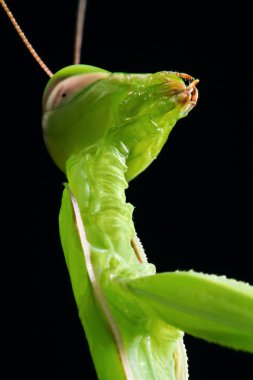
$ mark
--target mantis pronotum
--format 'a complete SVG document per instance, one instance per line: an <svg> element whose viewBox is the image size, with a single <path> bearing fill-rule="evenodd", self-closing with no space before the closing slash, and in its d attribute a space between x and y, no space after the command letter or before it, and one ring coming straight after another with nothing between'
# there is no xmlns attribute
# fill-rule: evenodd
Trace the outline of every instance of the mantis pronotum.
<svg viewBox="0 0 253 380"><path fill-rule="evenodd" d="M182 123L181 122L181 124L182 124ZM157 163L157 165L158 165L158 164ZM166 269L167 269L167 268L166 267Z"/></svg>

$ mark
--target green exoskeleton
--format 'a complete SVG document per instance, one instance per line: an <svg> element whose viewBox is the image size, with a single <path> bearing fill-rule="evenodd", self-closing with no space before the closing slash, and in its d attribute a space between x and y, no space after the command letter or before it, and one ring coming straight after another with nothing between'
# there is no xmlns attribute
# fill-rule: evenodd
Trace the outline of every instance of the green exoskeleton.
<svg viewBox="0 0 253 380"><path fill-rule="evenodd" d="M114 73L96 67L78 64L63 69L53 75L46 87L43 97L43 134L48 151L58 167L66 174L67 181L63 195L60 216L60 231L62 244L81 321L84 328L99 380L106 380L163 380L186 380L188 376L187 356L183 341L184 332L203 339L237 349L253 352L253 289L250 285L223 277L193 272L171 272L156 274L154 265L149 263L136 233L132 219L133 206L126 202L125 191L130 181L146 169L158 155L177 121L187 115L196 104L198 95L196 87L198 81L186 74L164 71L153 74L136 74Z"/></svg>
<svg viewBox="0 0 253 380"><path fill-rule="evenodd" d="M155 267L148 263L137 237L132 220L132 206L125 201L125 191L129 181L139 174L156 158L176 121L185 116L196 105L197 93L194 80L187 87L182 77L191 78L187 76L169 72L161 72L154 74L137 74L110 73L98 68L80 65L65 68L53 76L46 88L43 100L43 126L44 136L48 149L57 165L66 173L68 180L64 194L60 218L61 238L81 319L85 329L99 378L112 379L142 379L187 378L187 366L182 340L182 332L169 325L144 303L130 290L131 280L155 274Z"/></svg>

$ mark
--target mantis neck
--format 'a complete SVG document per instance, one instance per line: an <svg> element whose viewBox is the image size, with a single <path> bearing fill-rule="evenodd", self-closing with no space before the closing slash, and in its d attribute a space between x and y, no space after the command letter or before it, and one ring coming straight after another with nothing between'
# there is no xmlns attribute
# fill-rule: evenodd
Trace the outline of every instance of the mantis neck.
<svg viewBox="0 0 253 380"><path fill-rule="evenodd" d="M120 271L130 269L132 274L136 271L144 270L145 274L154 274L154 266L148 263L145 255L141 247L138 243L132 219L133 206L126 202L125 191L128 186L125 176L127 169L126 163L128 154L127 150L122 146L119 148L109 144L100 144L96 148L92 148L81 156L72 157L68 164L68 177L71 189L76 197L81 213L85 227L87 239L92 248L93 255L96 256L96 262L98 262L98 273L103 267L103 272L114 262L113 267L118 262Z"/></svg>

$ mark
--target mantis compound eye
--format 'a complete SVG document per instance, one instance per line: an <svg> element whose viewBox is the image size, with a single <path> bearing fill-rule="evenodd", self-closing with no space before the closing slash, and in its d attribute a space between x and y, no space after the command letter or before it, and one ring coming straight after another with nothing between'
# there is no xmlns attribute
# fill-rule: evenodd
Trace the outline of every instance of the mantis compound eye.
<svg viewBox="0 0 253 380"><path fill-rule="evenodd" d="M45 89L42 102L43 112L42 122L43 134L44 139L49 152L53 159L63 172L65 169L66 161L70 156L79 152L83 149L94 144L103 136L106 126L100 122L95 123L91 123L89 118L93 119L100 118L100 115L96 108L92 111L93 97L97 98L97 94L94 88L105 78L111 75L110 72L93 66L83 65L72 65L56 72L49 81Z"/></svg>
<svg viewBox="0 0 253 380"><path fill-rule="evenodd" d="M94 73L87 73L73 76L56 81L52 86L48 88L44 95L43 100L43 112L51 111L63 106L67 105L73 98L79 92L98 80L104 78L110 74L103 72L96 72Z"/></svg>

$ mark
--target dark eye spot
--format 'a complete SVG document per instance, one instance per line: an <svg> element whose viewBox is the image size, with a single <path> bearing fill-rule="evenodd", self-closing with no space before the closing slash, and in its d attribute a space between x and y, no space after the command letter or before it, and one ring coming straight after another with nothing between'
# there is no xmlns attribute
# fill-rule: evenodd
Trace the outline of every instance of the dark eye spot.
<svg viewBox="0 0 253 380"><path fill-rule="evenodd" d="M63 94L60 96L65 97L68 95L66 93L61 93Z"/></svg>

